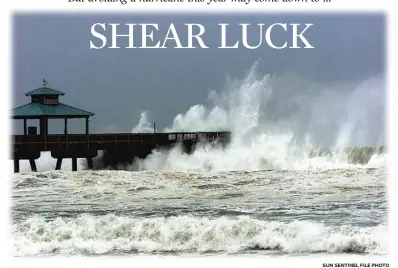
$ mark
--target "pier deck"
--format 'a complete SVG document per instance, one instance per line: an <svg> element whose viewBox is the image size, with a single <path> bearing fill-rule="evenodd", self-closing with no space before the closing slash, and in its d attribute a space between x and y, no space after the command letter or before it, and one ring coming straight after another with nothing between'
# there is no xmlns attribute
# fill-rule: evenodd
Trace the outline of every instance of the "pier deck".
<svg viewBox="0 0 398 268"><path fill-rule="evenodd" d="M56 169L61 169L62 159L68 158L72 158L72 170L76 170L76 158L86 158L89 167L92 167L92 158L97 156L99 150L104 151L104 165L114 165L125 162L132 162L135 157L144 158L150 154L155 148L169 148L177 143L181 143L183 150L188 153L193 151L197 143L201 141L206 142L216 141L223 145L227 144L230 140L230 132L174 132L172 133L131 133L85 134L68 134L64 135L60 134L34 135L15 135L11 136L12 151L11 157L14 161L14 172L19 172L19 160L25 159L30 161L32 171L36 171L36 165L34 160L40 158L41 152L50 151L52 157L57 159Z"/></svg>

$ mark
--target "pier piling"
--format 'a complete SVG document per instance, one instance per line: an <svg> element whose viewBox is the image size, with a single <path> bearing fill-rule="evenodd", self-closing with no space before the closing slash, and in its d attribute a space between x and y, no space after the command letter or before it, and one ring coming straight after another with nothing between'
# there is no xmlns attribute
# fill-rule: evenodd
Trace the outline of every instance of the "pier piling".
<svg viewBox="0 0 398 268"><path fill-rule="evenodd" d="M19 167L19 159L15 158L17 159L14 159L14 173L19 173L20 168Z"/></svg>
<svg viewBox="0 0 398 268"><path fill-rule="evenodd" d="M29 159L31 170L33 172L37 172L37 169L36 164L34 159Z"/></svg>
<svg viewBox="0 0 398 268"><path fill-rule="evenodd" d="M72 171L77 171L77 158L76 157L72 157Z"/></svg>
<svg viewBox="0 0 398 268"><path fill-rule="evenodd" d="M57 158L56 167L55 168L56 170L60 170L62 166L62 158Z"/></svg>
<svg viewBox="0 0 398 268"><path fill-rule="evenodd" d="M86 158L87 162L87 165L89 169L92 169L93 167L93 162L91 157L87 157L89 158Z"/></svg>

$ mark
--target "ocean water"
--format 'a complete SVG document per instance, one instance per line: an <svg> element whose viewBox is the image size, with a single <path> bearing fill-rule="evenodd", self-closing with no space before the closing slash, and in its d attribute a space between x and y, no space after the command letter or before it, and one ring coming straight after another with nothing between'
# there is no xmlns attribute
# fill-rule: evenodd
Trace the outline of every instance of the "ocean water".
<svg viewBox="0 0 398 268"><path fill-rule="evenodd" d="M188 255L248 254L263 255L361 254L382 255L388 254L388 225L387 171L384 152L363 147L385 146L384 133L384 83L382 78L370 78L365 82L322 85L289 77L276 77L258 74L256 64L240 79L229 79L221 92L210 92L208 105L195 105L185 113L179 114L165 131L232 130L233 138L228 147L222 148L214 144L203 144L191 155L184 154L178 146L169 151L154 151L146 160L138 160L132 165L121 165L118 170L110 170L100 165L100 160L95 160L98 170L86 170L82 161L77 172L71 172L67 162L62 171L54 171L55 161L45 152L37 163L39 172L29 172L27 163L21 162L22 173L12 175L12 234L14 241L14 255L19 256L64 255L112 255L159 254ZM143 113L133 132L151 131L150 114ZM327 154L312 155L312 151L326 147L330 149ZM347 154L347 147L354 148Z"/></svg>
<svg viewBox="0 0 398 268"><path fill-rule="evenodd" d="M263 254L278 252L304 254L321 252L334 253L362 253L387 254L387 207L385 168L364 169L342 169L323 171L235 171L206 174L201 173L108 171L79 171L74 173L67 171L51 171L35 174L29 173L20 175L14 180L12 217L15 221L13 228L17 255L56 254L169 253L243 253L254 250Z"/></svg>

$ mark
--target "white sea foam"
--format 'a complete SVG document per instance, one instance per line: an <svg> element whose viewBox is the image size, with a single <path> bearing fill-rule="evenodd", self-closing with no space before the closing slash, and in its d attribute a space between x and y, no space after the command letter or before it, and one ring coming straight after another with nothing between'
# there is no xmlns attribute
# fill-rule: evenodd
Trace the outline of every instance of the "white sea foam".
<svg viewBox="0 0 398 268"><path fill-rule="evenodd" d="M195 253L217 252L238 253L254 250L263 254L274 252L287 254L330 253L352 253L387 254L388 231L385 222L387 207L385 196L385 159L383 154L373 154L367 164L351 164L341 148L384 145L384 82L382 78L374 78L357 83L346 83L323 85L285 76L277 77L257 73L257 62L243 79L230 79L223 90L209 93L209 105L199 104L176 116L166 131L206 131L231 130L234 137L227 148L202 143L192 155L183 154L179 145L169 151L155 151L144 160L137 161L134 165L120 168L142 172L114 171L80 171L76 172L52 171L14 175L12 179L13 215L15 221L12 227L16 255L23 256L46 254L115 254L123 252L134 253ZM37 162L39 171L53 170L56 161L46 151ZM149 114L145 112L132 132L152 132ZM321 147L328 147L335 151L332 155L309 157L311 150ZM21 160L21 172L30 171L29 163ZM64 160L62 170L71 170L71 161ZM77 169L83 169L85 165L80 161ZM244 214L251 217L231 217ZM110 211L117 214L100 215Z"/></svg>
<svg viewBox="0 0 398 268"><path fill-rule="evenodd" d="M37 217L30 218L23 222L14 224L13 228L15 251L15 255L21 256L60 253L65 254L100 254L124 252L142 252L146 253L161 252L220 252L237 253L246 250L276 250L282 253L317 253L321 252L334 253L348 252L378 254L387 254L387 228L383 226L361 228L352 226L328 227L321 223L298 221L287 223L262 221L246 217L234 218L220 218L212 219L183 216L164 218L134 218L109 215L95 217L83 215L78 218L72 219L65 219L59 218L46 222L43 218Z"/></svg>
<svg viewBox="0 0 398 268"><path fill-rule="evenodd" d="M186 113L177 115L170 127L165 128L165 131L202 131L231 130L233 135L232 141L226 150L205 146L198 149L191 155L183 154L177 146L170 152L156 152L139 164L140 169L163 170L197 171L246 170L277 169L315 169L354 168L364 166L350 164L342 148L353 146L384 146L384 80L380 78L373 78L357 83L343 83L331 85L318 84L287 76L275 77L268 75L259 75L257 71L257 61L242 80L236 79L227 81L226 87L221 93L211 92L209 98L212 103L208 109L203 105L194 105ZM337 152L333 156L310 157L310 151L320 147L328 147ZM142 114L139 124L134 129L135 133L141 131L140 126L149 126L147 114ZM371 167L386 165L382 158L375 155L369 163Z"/></svg>
<svg viewBox="0 0 398 268"><path fill-rule="evenodd" d="M328 147L336 151L344 147L378 146L385 145L384 104L385 83L383 77L373 77L365 81L324 84L309 81L290 75L273 76L259 73L256 68L260 62L256 62L243 78L229 79L222 90L209 93L209 103L194 105L187 111L176 116L170 126L163 131L206 131L229 130L233 133L233 140L226 150L207 146L200 147L191 155L184 154L178 146L169 152L156 151L147 159L136 164L132 167L123 167L128 169L190 171L197 172L206 171L280 169L325 169L362 167L348 163L345 153L336 153L331 156L309 157L311 150L321 147ZM148 112L143 112L137 125L133 128L132 132L144 132L153 131ZM43 153L38 162L38 169L42 171L55 168L55 161L48 153ZM367 165L371 167L385 166L384 158L375 155ZM29 162L22 162L20 171L30 171ZM72 170L69 161L63 166L63 170ZM80 164L79 169L84 168L84 164Z"/></svg>

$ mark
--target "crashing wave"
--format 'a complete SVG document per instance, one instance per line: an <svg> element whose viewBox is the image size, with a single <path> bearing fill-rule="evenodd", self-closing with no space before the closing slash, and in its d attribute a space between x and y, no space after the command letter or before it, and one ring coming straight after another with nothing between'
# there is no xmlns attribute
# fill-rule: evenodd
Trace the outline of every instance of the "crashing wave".
<svg viewBox="0 0 398 268"><path fill-rule="evenodd" d="M331 253L342 253L346 252L376 254L387 254L387 230L386 226L366 227L359 227L346 225L337 227L328 227L321 223L301 221L295 221L287 223L263 221L247 217L231 218L222 217L213 219L184 216L165 218L140 218L122 217L113 215L97 216L84 215L77 218L69 219L58 218L48 221L39 217L33 217L18 223L14 223L13 228L15 255L22 256L50 254L100 254L129 252L150 253L158 253L173 252L177 253L204 252L215 252L238 253L248 250L272 250L287 254L324 252Z"/></svg>

